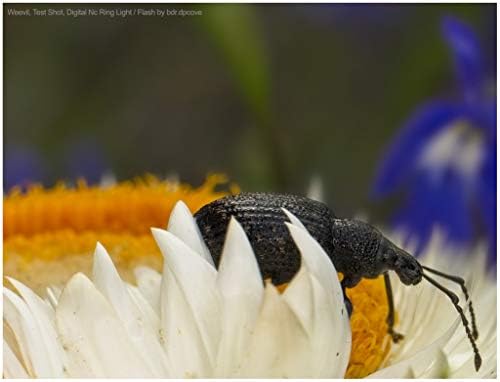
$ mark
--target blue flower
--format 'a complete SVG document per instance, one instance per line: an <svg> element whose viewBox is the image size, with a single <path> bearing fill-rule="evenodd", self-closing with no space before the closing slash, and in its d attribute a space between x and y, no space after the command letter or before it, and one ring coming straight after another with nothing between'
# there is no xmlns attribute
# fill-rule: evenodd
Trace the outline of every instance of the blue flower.
<svg viewBox="0 0 500 382"><path fill-rule="evenodd" d="M35 148L27 145L12 144L5 147L3 169L4 167L3 184L4 192L7 192L14 187L19 187L24 190L31 184L44 181L45 172L45 166L42 158Z"/></svg>
<svg viewBox="0 0 500 382"><path fill-rule="evenodd" d="M487 76L481 48L475 33L465 24L451 16L442 19L442 34L451 52L460 95L454 99L433 99L420 106L406 122L390 146L377 171L372 194L376 198L384 197L396 191L403 191L402 206L393 218L393 224L407 233L407 239L418 242L418 251L422 250L430 238L432 229L436 226L442 230L448 242L461 245L471 244L479 238L487 236L491 257L494 262L496 251L496 107L495 82Z"/></svg>

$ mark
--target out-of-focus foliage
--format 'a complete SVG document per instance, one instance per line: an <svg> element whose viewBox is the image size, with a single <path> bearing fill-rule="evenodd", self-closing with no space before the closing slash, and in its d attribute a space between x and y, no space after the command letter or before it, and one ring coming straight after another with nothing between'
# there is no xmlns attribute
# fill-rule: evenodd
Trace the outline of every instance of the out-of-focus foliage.
<svg viewBox="0 0 500 382"><path fill-rule="evenodd" d="M201 24L223 56L228 70L233 76L236 83L254 116L253 122L257 124L260 131L259 137L263 151L261 155L263 162L261 166L268 169L268 173L261 171L260 182L266 186L284 186L285 178L283 163L283 151L278 129L272 114L270 89L271 85L271 79L267 53L255 7L250 5L227 5L212 5L203 7L204 17L200 18Z"/></svg>
<svg viewBox="0 0 500 382"><path fill-rule="evenodd" d="M267 57L255 8L250 5L240 5L211 5L203 7L204 16L199 19L201 23L223 55L226 61L227 68L233 75L250 107L259 117L264 119L268 118L269 110L270 73L268 68Z"/></svg>
<svg viewBox="0 0 500 382"><path fill-rule="evenodd" d="M339 216L347 216L365 208L376 219L381 219L393 210L393 201L375 205L367 199L377 159L382 156L394 134L417 104L439 92L446 92L454 80L439 34L439 21L444 14L452 14L470 23L489 47L493 47L496 27L495 5L364 5L314 4L194 5L158 4L140 6L147 8L203 10L203 16L175 17L28 17L8 16L7 10L33 8L27 4L6 4L4 15L4 147L30 147L43 159L40 180L49 185L62 178L73 181L78 175L72 169L102 167L97 173L111 170L120 180L150 171L161 176L176 173L183 180L198 185L209 171L225 172L247 190L274 190L304 193L313 174L319 175L323 181L326 199ZM84 164L69 166L68 152L82 136L96 147L85 149L89 156L75 155ZM77 8L131 9L140 5L102 5L86 4ZM36 5L38 9L70 7L70 5ZM5 158L5 174L13 162Z"/></svg>

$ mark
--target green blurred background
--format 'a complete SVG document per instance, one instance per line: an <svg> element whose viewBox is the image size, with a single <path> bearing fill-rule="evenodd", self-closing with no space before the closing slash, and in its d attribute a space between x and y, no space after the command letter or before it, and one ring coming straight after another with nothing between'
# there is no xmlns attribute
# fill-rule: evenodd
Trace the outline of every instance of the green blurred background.
<svg viewBox="0 0 500 382"><path fill-rule="evenodd" d="M306 192L313 175L322 178L326 200L340 216L349 216L363 209L375 217L384 215L388 206L371 204L368 196L376 165L394 134L418 104L437 95L444 95L455 86L448 51L440 36L439 23L441 17L448 14L457 16L471 25L492 49L496 44L496 5L341 5L221 5L154 4L150 5L50 5L8 4L4 7L4 166L16 166L16 150L34 158L33 179L49 186L59 179L71 181L82 175L92 179L111 171L119 181L149 172L165 177L175 174L182 180L196 185L201 183L208 172L225 172L245 190ZM18 16L8 15L8 9L34 9L167 9L203 11L199 16L114 16ZM13 183L4 177L4 191Z"/></svg>

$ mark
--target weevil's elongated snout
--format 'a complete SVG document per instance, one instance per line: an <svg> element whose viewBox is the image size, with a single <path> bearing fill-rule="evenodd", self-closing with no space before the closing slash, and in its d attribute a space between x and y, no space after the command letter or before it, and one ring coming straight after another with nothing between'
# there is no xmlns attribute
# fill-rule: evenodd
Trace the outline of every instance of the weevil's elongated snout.
<svg viewBox="0 0 500 382"><path fill-rule="evenodd" d="M395 270L399 277L402 283L406 285L414 285L419 283L422 279L423 275L423 271L421 266L415 258L402 250L400 250L404 253L400 253L396 261L395 266Z"/></svg>
<svg viewBox="0 0 500 382"><path fill-rule="evenodd" d="M414 285L419 283L422 279L424 272L419 262L411 255L407 252L398 247L394 246L394 250L396 255L393 267L394 270L397 274L402 283L406 285Z"/></svg>
<svg viewBox="0 0 500 382"><path fill-rule="evenodd" d="M383 238L380 245L380 249L383 254L385 262L388 264L389 268L395 271L403 284L408 285L413 285L417 284L422 280L423 274L423 269L417 260L407 252L397 246L387 239Z"/></svg>

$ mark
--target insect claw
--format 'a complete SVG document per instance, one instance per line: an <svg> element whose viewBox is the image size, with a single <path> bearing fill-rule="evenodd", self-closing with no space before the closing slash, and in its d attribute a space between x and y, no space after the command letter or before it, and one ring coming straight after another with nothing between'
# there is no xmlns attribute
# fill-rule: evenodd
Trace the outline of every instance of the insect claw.
<svg viewBox="0 0 500 382"><path fill-rule="evenodd" d="M404 335L401 334L393 331L389 332L390 336L391 335L393 343L398 343L400 341L404 339Z"/></svg>
<svg viewBox="0 0 500 382"><path fill-rule="evenodd" d="M475 364L475 368L476 372L478 371L481 366L482 362L482 360L479 354L476 354L474 360Z"/></svg>

